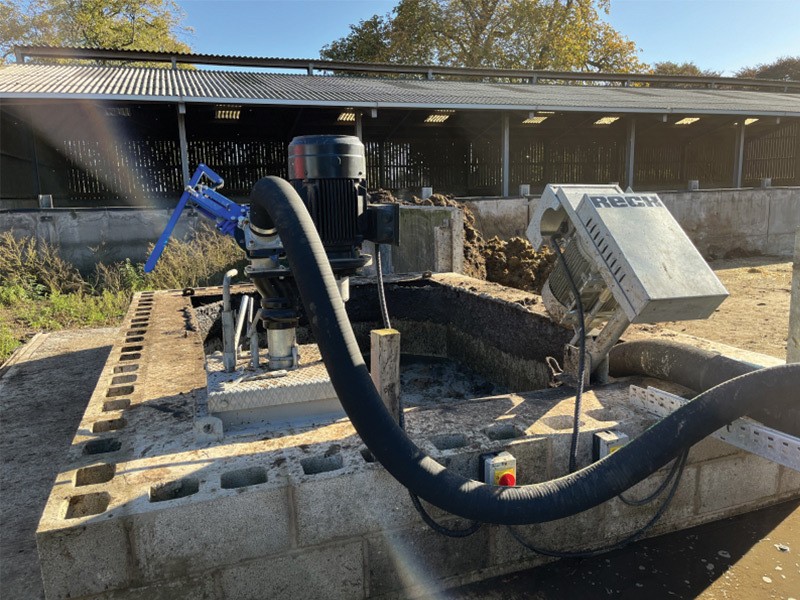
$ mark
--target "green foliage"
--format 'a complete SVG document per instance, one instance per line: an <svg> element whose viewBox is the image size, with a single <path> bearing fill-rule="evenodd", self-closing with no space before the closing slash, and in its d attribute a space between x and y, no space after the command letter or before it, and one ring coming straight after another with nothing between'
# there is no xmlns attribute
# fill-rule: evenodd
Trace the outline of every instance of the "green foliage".
<svg viewBox="0 0 800 600"><path fill-rule="evenodd" d="M736 72L736 77L800 81L800 56L791 57L785 56L777 59L771 63L757 65L753 67L745 67Z"/></svg>
<svg viewBox="0 0 800 600"><path fill-rule="evenodd" d="M8 60L16 44L38 44L186 52L190 48L178 38L190 30L180 25L184 15L176 3L171 0L0 0L0 51L3 60Z"/></svg>
<svg viewBox="0 0 800 600"><path fill-rule="evenodd" d="M129 298L126 293L104 291L97 295L90 295L81 293L67 294L56 292L45 298L35 297L28 297L6 305L11 311L16 321L27 329L48 331L66 328L88 327L115 324L121 319L127 309Z"/></svg>
<svg viewBox="0 0 800 600"><path fill-rule="evenodd" d="M691 62L677 63L669 61L655 63L652 68L652 73L660 75L673 75L690 76L713 77L720 77L722 72L711 70L704 70L699 68L695 63Z"/></svg>
<svg viewBox="0 0 800 600"><path fill-rule="evenodd" d="M181 289L187 287L198 287L221 284L225 272L232 268L238 268L241 274L246 263L245 255L232 238L218 234L213 228L203 224L188 241L171 240L165 249L154 271L144 276L145 289Z"/></svg>
<svg viewBox="0 0 800 600"><path fill-rule="evenodd" d="M610 0L401 0L392 12L384 16L376 15L353 26L348 35L325 46L320 53L323 58L336 60L407 63L431 63L457 66L565 70L642 71L646 66L638 60L636 45L604 21L601 15L608 12Z"/></svg>
<svg viewBox="0 0 800 600"><path fill-rule="evenodd" d="M9 284L21 286L26 292L40 297L55 292L67 293L87 291L87 285L76 268L61 258L56 247L29 237L17 238L10 232L2 232L0 236L0 281L4 286Z"/></svg>
<svg viewBox="0 0 800 600"><path fill-rule="evenodd" d="M1 365L22 342L16 337L7 325L0 321L0 365Z"/></svg>
<svg viewBox="0 0 800 600"><path fill-rule="evenodd" d="M154 273L145 274L141 263L134 263L129 260L107 265L100 262L87 282L75 267L61 258L57 248L45 242L36 242L29 238L15 238L10 232L0 234L0 363L5 360L29 333L43 330L47 331L68 328L114 325L123 317L133 293L150 289L179 289L220 284L225 272L234 266L243 271L245 255L231 238L219 235L210 227L203 226L188 241L174 240L169 243Z"/></svg>

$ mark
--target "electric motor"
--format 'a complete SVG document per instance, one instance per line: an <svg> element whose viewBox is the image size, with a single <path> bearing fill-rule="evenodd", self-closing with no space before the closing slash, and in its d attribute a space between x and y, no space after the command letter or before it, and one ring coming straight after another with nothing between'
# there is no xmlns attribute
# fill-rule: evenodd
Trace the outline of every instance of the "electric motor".
<svg viewBox="0 0 800 600"><path fill-rule="evenodd" d="M329 256L338 257L355 256L363 238L359 225L359 219L367 210L366 163L363 144L357 137L342 135L309 135L294 138L288 148L289 181L298 193L306 206L314 222Z"/></svg>

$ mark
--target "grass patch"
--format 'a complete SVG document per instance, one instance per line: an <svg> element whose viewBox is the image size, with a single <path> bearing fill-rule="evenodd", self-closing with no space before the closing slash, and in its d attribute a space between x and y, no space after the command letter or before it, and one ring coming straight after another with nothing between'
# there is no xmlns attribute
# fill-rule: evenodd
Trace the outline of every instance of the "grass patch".
<svg viewBox="0 0 800 600"><path fill-rule="evenodd" d="M111 264L98 263L92 275L85 277L71 264L61 257L57 247L29 238L15 238L10 231L0 234L0 365L33 333L71 328L110 326L118 324L126 312L132 295L139 291L163 289L180 289L221 284L225 272L234 266L242 270L245 263L244 254L233 239L219 235L213 228L202 226L190 239L170 241L153 273L144 273L143 264L128 260Z"/></svg>
<svg viewBox="0 0 800 600"><path fill-rule="evenodd" d="M20 346L22 342L18 338L12 331L11 328L4 323L0 321L0 366L13 353L16 348Z"/></svg>

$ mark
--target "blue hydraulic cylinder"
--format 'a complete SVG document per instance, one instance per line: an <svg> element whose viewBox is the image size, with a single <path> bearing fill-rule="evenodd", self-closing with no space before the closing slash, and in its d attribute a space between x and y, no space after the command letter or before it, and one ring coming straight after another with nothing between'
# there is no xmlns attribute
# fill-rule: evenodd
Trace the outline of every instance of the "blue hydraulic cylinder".
<svg viewBox="0 0 800 600"><path fill-rule="evenodd" d="M239 220L248 214L248 208L230 200L212 188L223 185L223 179L206 165L200 163L188 184L169 220L167 225L155 245L144 267L145 272L151 272L154 268L169 240L183 210L190 201L195 205L199 213L208 218L216 221L216 228L223 234L233 236ZM210 187L200 183L204 175L214 187Z"/></svg>

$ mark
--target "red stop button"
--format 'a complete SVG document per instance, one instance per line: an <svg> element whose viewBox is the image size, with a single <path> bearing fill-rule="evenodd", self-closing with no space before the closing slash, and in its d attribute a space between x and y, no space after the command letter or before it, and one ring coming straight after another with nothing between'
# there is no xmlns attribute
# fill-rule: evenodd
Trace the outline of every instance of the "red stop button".
<svg viewBox="0 0 800 600"><path fill-rule="evenodd" d="M516 482L515 476L511 473L506 473L501 476L498 482L500 486L515 486Z"/></svg>

